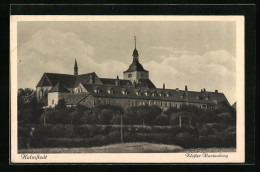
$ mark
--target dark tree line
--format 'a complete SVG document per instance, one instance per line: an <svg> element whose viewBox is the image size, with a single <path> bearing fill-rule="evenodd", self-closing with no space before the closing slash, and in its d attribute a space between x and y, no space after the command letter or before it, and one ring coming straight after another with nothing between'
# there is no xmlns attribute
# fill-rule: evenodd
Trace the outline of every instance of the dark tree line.
<svg viewBox="0 0 260 172"><path fill-rule="evenodd" d="M146 125L150 126L155 125L178 125L181 127L185 125L191 127L201 126L204 123L223 123L229 125L236 125L236 112L231 106L224 102L218 104L217 109L210 111L205 110L189 105L184 105L179 109L173 107L164 111L159 107L155 105L154 106L142 105L144 106L131 107L125 110L119 106L113 105L100 105L96 107L90 108L84 106L78 105L74 107L66 107L65 100L61 99L55 108L49 108L45 110L41 109L41 104L36 102L36 97L32 89L18 89L18 117L19 123L63 124L77 125L86 124L93 125L97 124L108 125L119 125L121 121L121 115L123 115L123 124L128 125Z"/></svg>

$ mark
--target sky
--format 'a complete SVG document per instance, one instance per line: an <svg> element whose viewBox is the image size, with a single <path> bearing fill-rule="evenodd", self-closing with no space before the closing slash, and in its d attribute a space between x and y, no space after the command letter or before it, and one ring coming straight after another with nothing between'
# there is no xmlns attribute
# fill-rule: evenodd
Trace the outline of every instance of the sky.
<svg viewBox="0 0 260 172"><path fill-rule="evenodd" d="M44 72L51 73L58 73L73 74L74 61L77 59L79 70L79 74L94 72L101 78L116 78L117 74L121 78L123 78L123 71L127 70L132 61L132 55L134 48L134 36L136 36L137 42L137 49L139 53L139 60L145 69L149 71L150 79L158 88L162 88L164 82L167 88L176 89L174 88L184 89L186 84L189 90L194 91L200 91L203 87L208 91L218 90L225 94L231 105L236 101L236 27L235 22L229 21L123 21L64 21L60 22L44 21L18 21L17 43L18 47L18 88L35 88Z"/></svg>

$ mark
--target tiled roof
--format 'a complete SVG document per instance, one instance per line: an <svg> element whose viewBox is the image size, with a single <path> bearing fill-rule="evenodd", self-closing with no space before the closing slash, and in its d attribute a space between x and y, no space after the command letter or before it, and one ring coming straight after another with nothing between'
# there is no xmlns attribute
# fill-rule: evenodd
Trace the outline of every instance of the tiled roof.
<svg viewBox="0 0 260 172"><path fill-rule="evenodd" d="M56 85L53 87L52 88L49 92L58 92L69 93L70 92L63 84L58 81Z"/></svg>
<svg viewBox="0 0 260 172"><path fill-rule="evenodd" d="M86 84L90 84L90 79L91 75L92 77L95 82L95 84L102 84L102 83L99 78L96 74L95 72L91 73L90 73L79 75L76 77L76 80L74 85L75 87L78 86L79 83Z"/></svg>
<svg viewBox="0 0 260 172"><path fill-rule="evenodd" d="M79 103L85 98L91 94L87 93L79 93L77 94L68 94L68 95L65 99L66 104L69 105L75 105Z"/></svg>
<svg viewBox="0 0 260 172"><path fill-rule="evenodd" d="M48 83L47 82L51 84L51 86L55 86L59 81L61 83L68 88L73 88L75 81L76 77L73 75L62 74L52 73L44 73L43 77L42 77L44 81L45 82L41 82L41 80L37 85L37 87L40 87L45 86L44 83Z"/></svg>
<svg viewBox="0 0 260 172"><path fill-rule="evenodd" d="M126 72L141 71L148 72L148 71L144 69L142 65L141 65L137 59L136 60L134 59L132 63L129 67L128 70L124 71L124 74Z"/></svg>
<svg viewBox="0 0 260 172"><path fill-rule="evenodd" d="M153 100L174 101L179 102L184 102L187 100L185 91L181 90L178 91L173 89L155 89L141 88L137 89L133 87L129 87L115 86L112 87L114 91L113 92L112 94L109 94L107 90L108 90L108 86L104 85L99 85L99 93L94 92L94 88L97 86L90 84L86 84L88 85L84 85L84 86L89 93L95 97L119 98L140 99ZM188 91L188 101L191 103L214 103L214 100L217 100L218 102L223 101L227 101L227 100L223 93L207 92L208 99L206 99L205 95L206 93L190 91ZM124 90L127 90L128 95L125 95L121 92ZM141 94L137 95L135 91L140 90ZM169 93L169 97L167 97L164 92L168 92ZM199 95L203 98L201 99L197 99L198 94ZM152 92L158 93L154 96L152 96ZM162 96L157 95L161 92L162 94L163 92ZM147 96L143 93L148 92Z"/></svg>
<svg viewBox="0 0 260 172"><path fill-rule="evenodd" d="M89 84L91 74L94 79L96 84L102 84L102 83L99 79L97 75L93 72L93 73L84 74L75 76L73 75L64 74L52 73L44 73L44 74L39 82L36 87L49 86L54 86L59 82L63 84L66 88L72 88L76 87L79 83Z"/></svg>
<svg viewBox="0 0 260 172"><path fill-rule="evenodd" d="M151 79L139 79L139 81L140 82L136 83L136 87L143 87L152 88L156 88L154 84L149 80Z"/></svg>
<svg viewBox="0 0 260 172"><path fill-rule="evenodd" d="M48 78L47 78L46 74L43 74L42 78L41 78L36 87L50 86L52 86L52 84Z"/></svg>
<svg viewBox="0 0 260 172"><path fill-rule="evenodd" d="M103 84L108 85L115 85L117 79L102 78L100 78L100 80ZM120 85L124 86L123 85L125 86L126 85L132 85L131 81L129 80L125 80L119 79Z"/></svg>
<svg viewBox="0 0 260 172"><path fill-rule="evenodd" d="M50 91L68 92L75 87L80 83L85 87L88 92L94 96L99 97L124 98L142 99L153 100L159 100L170 101L183 102L187 101L187 95L189 103L190 102L211 103L224 101L228 102L224 94L216 92L203 92L187 91L188 95L184 90L166 89L156 88L154 84L148 79L140 79L138 83L134 86L130 80L120 80L120 85L116 87L115 83L116 79L99 78L95 73L90 73L76 76L63 74L45 73L37 85L38 86L54 86ZM87 95L83 94L71 94L69 93L66 99L68 103L78 103ZM90 76L95 77L95 84L89 84ZM95 93L93 89L97 87L99 88L99 92ZM126 95L123 94L123 90L128 90ZM141 93L137 95L135 91L140 90ZM109 88L113 90L113 92L108 93ZM167 93L170 96L166 96ZM162 96L159 95L161 92ZM151 93L155 93L155 97L154 94Z"/></svg>

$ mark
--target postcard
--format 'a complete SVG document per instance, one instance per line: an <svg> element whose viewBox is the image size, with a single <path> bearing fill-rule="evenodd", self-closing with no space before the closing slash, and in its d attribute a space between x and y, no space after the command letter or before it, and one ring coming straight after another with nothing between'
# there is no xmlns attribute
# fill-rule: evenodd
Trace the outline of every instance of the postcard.
<svg viewBox="0 0 260 172"><path fill-rule="evenodd" d="M11 133L11 163L196 163L243 163L245 159L245 114L244 39L244 16L185 16L167 15L163 16L143 15L111 15L107 16L91 15L10 15L10 41Z"/></svg>

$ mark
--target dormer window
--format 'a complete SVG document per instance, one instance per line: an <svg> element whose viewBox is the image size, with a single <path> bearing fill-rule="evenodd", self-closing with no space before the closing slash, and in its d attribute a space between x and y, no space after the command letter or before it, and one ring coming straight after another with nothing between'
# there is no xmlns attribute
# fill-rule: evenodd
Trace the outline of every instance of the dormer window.
<svg viewBox="0 0 260 172"><path fill-rule="evenodd" d="M94 91L96 93L100 93L100 89L99 88L95 88Z"/></svg>
<svg viewBox="0 0 260 172"><path fill-rule="evenodd" d="M152 96L154 96L155 98L156 94L155 91L154 93L153 91Z"/></svg>
<svg viewBox="0 0 260 172"><path fill-rule="evenodd" d="M139 90L137 91L136 92L137 95L141 95L141 93Z"/></svg>
<svg viewBox="0 0 260 172"><path fill-rule="evenodd" d="M148 92L145 92L145 95L148 96Z"/></svg>
<svg viewBox="0 0 260 172"><path fill-rule="evenodd" d="M113 94L114 91L113 88L108 88L107 92L110 94Z"/></svg>
<svg viewBox="0 0 260 172"><path fill-rule="evenodd" d="M128 93L128 91L126 89L122 89L122 93L123 95L127 95Z"/></svg>
<svg viewBox="0 0 260 172"><path fill-rule="evenodd" d="M170 94L168 93L167 92L166 97L170 97Z"/></svg>
<svg viewBox="0 0 260 172"><path fill-rule="evenodd" d="M131 78L132 76L132 74L128 74L128 78Z"/></svg>

